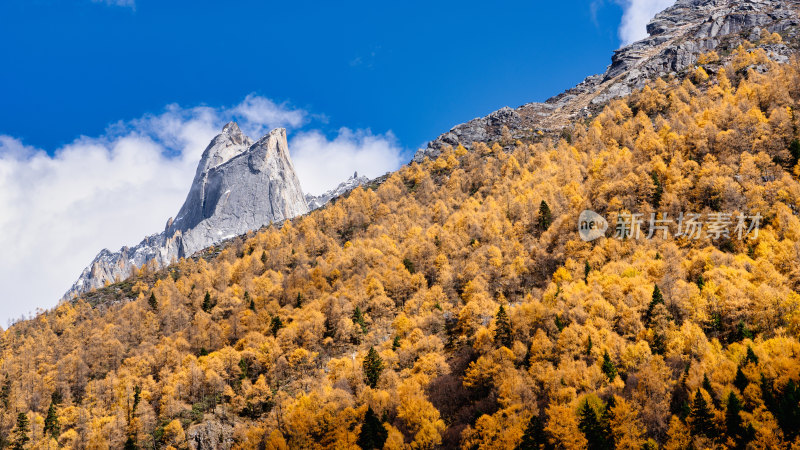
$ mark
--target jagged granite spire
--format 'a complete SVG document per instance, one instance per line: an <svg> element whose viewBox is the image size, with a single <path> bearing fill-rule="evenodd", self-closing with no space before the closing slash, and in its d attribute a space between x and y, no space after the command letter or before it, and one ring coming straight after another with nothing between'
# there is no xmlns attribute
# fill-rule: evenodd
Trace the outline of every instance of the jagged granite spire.
<svg viewBox="0 0 800 450"><path fill-rule="evenodd" d="M274 222L278 222L304 214L309 210L289 155L285 128L276 128L256 142L243 134L236 123L231 122L224 127L222 133L215 137L203 153L187 198L175 219L167 222L164 232L147 237L135 247L124 247L114 254L104 248L83 272L63 298L69 299L110 282L127 278L133 269L152 262L160 268L230 237L243 234Z"/></svg>

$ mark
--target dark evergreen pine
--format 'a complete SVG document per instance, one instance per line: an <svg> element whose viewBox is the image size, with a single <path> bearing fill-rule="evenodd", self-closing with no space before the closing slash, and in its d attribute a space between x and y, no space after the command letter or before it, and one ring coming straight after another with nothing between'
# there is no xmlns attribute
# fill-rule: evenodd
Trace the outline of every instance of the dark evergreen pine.
<svg viewBox="0 0 800 450"><path fill-rule="evenodd" d="M734 380L734 385L740 392L744 392L744 389L749 385L749 380L744 373L741 365L737 367L737 371Z"/></svg>
<svg viewBox="0 0 800 450"><path fill-rule="evenodd" d="M707 374L704 374L702 385L702 388L708 392L710 396L715 407L718 408L720 407L720 403L716 396L716 392L713 389Z"/></svg>
<svg viewBox="0 0 800 450"><path fill-rule="evenodd" d="M541 231L545 231L549 228L552 223L552 213L550 209L548 204L543 200L542 200L539 207L537 224L537 228Z"/></svg>
<svg viewBox="0 0 800 450"><path fill-rule="evenodd" d="M736 331L734 337L734 341L739 342L746 338L751 339L753 338L753 334L751 330L747 327L744 321L740 320L737 325Z"/></svg>
<svg viewBox="0 0 800 450"><path fill-rule="evenodd" d="M689 417L690 428L693 435L702 435L713 438L715 435L714 431L713 414L699 388L696 391L690 410Z"/></svg>
<svg viewBox="0 0 800 450"><path fill-rule="evenodd" d="M800 140L794 139L791 143L789 147L789 151L791 156L791 167L793 167L800 162Z"/></svg>
<svg viewBox="0 0 800 450"><path fill-rule="evenodd" d="M148 301L148 303L150 308L155 311L158 309L158 302L153 292L152 294L152 291Z"/></svg>
<svg viewBox="0 0 800 450"><path fill-rule="evenodd" d="M744 364L752 363L757 365L759 363L759 359L752 349L752 347L748 346L745 359Z"/></svg>
<svg viewBox="0 0 800 450"><path fill-rule="evenodd" d="M53 438L57 439L60 434L60 426L56 410L56 405L51 401L44 423L44 434L50 434Z"/></svg>
<svg viewBox="0 0 800 450"><path fill-rule="evenodd" d="M800 386L792 380L789 380L775 402L775 407L772 411L777 421L784 433L787 442L793 442L800 431Z"/></svg>
<svg viewBox="0 0 800 450"><path fill-rule="evenodd" d="M726 421L726 434L733 439L737 444L743 440L743 434L744 430L742 426L742 420L740 413L742 410L742 404L738 397L731 391L727 399L725 419Z"/></svg>
<svg viewBox="0 0 800 450"><path fill-rule="evenodd" d="M277 336L278 331L284 326L282 320L277 316L276 316L271 319L270 328L270 330L273 336Z"/></svg>
<svg viewBox="0 0 800 450"><path fill-rule="evenodd" d="M588 275L589 275L591 271L591 267L587 260L586 262L585 260L584 271L584 281L587 282L588 282Z"/></svg>
<svg viewBox="0 0 800 450"><path fill-rule="evenodd" d="M141 400L141 387L137 384L134 388L133 405L131 409L132 414L133 412L134 414Z"/></svg>
<svg viewBox="0 0 800 450"><path fill-rule="evenodd" d="M247 290L244 293L244 300L250 310L254 311L256 310L254 301Z"/></svg>
<svg viewBox="0 0 800 450"><path fill-rule="evenodd" d="M699 275L696 281L696 285L701 292L705 284L704 276L703 278L702 274L700 275Z"/></svg>
<svg viewBox="0 0 800 450"><path fill-rule="evenodd" d="M128 436L127 440L125 442L124 446L124 450L138 450L138 448L135 441L135 437L133 436Z"/></svg>
<svg viewBox="0 0 800 450"><path fill-rule="evenodd" d="M380 377L380 375L384 367L383 362L377 351L371 346L363 362L363 369L367 383L370 387L375 388Z"/></svg>
<svg viewBox="0 0 800 450"><path fill-rule="evenodd" d="M651 198L654 209L658 209L659 208L663 193L663 185L658 176L656 172L652 172L651 175L654 187L653 193Z"/></svg>
<svg viewBox="0 0 800 450"><path fill-rule="evenodd" d="M355 324L359 325L361 333L367 334L367 327L366 322L362 312L357 305L352 316L352 320Z"/></svg>
<svg viewBox="0 0 800 450"><path fill-rule="evenodd" d="M400 346L400 337L398 336L393 337L392 350L397 350Z"/></svg>
<svg viewBox="0 0 800 450"><path fill-rule="evenodd" d="M578 412L579 420L579 428L587 440L587 448L590 450L599 450L612 449L613 445L609 440L609 436L606 429L596 411L590 404L588 400L583 402Z"/></svg>
<svg viewBox="0 0 800 450"><path fill-rule="evenodd" d="M512 343L512 329L509 318L503 306L501 305L496 315L495 320L496 329L495 332L495 342L497 345L504 346L511 349Z"/></svg>
<svg viewBox="0 0 800 450"><path fill-rule="evenodd" d="M382 449L386 440L388 437L388 432L378 417L374 412L370 406L365 414L364 419L356 444L364 450Z"/></svg>
<svg viewBox="0 0 800 450"><path fill-rule="evenodd" d="M601 369L606 376L608 377L609 381L613 381L616 377L618 373L616 368L614 364L611 360L610 356L607 350L603 353L603 361L601 367Z"/></svg>
<svg viewBox="0 0 800 450"><path fill-rule="evenodd" d="M652 319L655 308L658 304L664 304L663 296L658 286L659 285L654 285L651 302L649 303L648 308L645 314L644 320L646 325L649 326Z"/></svg>
<svg viewBox="0 0 800 450"><path fill-rule="evenodd" d="M547 449L551 448L544 430L544 420L538 415L533 415L530 419L523 435L521 442L516 446L515 450L534 450Z"/></svg>
<svg viewBox="0 0 800 450"><path fill-rule="evenodd" d="M686 378L684 375L673 390L670 405L670 409L672 413L678 416L682 419L684 419L688 416L690 408L689 405L689 391L686 382Z"/></svg>
<svg viewBox="0 0 800 450"><path fill-rule="evenodd" d="M211 296L208 290L205 294L203 303L202 304L202 309L203 311L208 313L213 307L213 305L211 301Z"/></svg>
<svg viewBox="0 0 800 450"><path fill-rule="evenodd" d="M11 450L23 450L30 440L29 433L29 419L25 413L18 413L16 427L14 431L14 439L11 444Z"/></svg>
<svg viewBox="0 0 800 450"><path fill-rule="evenodd" d="M267 256L266 251L263 251L261 256L260 259L262 263L262 264L266 265L267 261Z"/></svg>

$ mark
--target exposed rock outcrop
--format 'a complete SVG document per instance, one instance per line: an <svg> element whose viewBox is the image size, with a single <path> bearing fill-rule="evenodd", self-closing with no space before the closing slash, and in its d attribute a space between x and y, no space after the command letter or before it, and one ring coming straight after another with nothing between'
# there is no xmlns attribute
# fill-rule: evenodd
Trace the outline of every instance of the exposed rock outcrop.
<svg viewBox="0 0 800 450"><path fill-rule="evenodd" d="M255 143L241 132L236 123L229 123L223 129L222 133L215 137L203 153L187 198L174 221L170 219L162 233L149 236L133 248L125 247L114 253L106 249L102 250L65 295L67 299L114 281L127 278L133 269L149 263L162 267L223 240L272 223L286 220L305 213L309 210L289 155L285 128L275 129Z"/></svg>
<svg viewBox="0 0 800 450"><path fill-rule="evenodd" d="M232 448L234 441L233 435L234 431L233 425L222 422L211 415L206 415L203 422L190 426L186 432L187 442L190 450L226 450Z"/></svg>
<svg viewBox="0 0 800 450"><path fill-rule="evenodd" d="M351 191L357 187L370 182L370 178L363 176L359 177L356 171L354 175L347 180L341 183L335 188L317 196L307 194L305 198L308 204L310 210L317 209L327 204L333 199L343 195Z"/></svg>
<svg viewBox="0 0 800 450"><path fill-rule="evenodd" d="M530 135L532 131L556 132L572 121L588 117L611 99L628 95L634 90L643 87L647 81L664 76L681 76L694 67L700 54L713 50L726 55L746 39L763 48L774 61L786 62L797 46L800 0L678 0L675 4L655 16L647 26L648 37L617 50L612 58L612 63L603 74L590 76L577 86L542 103L529 103L514 109L505 107L483 118L478 118L457 126L429 143L415 154L414 161L420 162L426 157L436 157L444 146L463 145L468 148L473 142L500 141L503 125L507 126L513 138ZM762 28L768 31L781 33L786 44L759 43Z"/></svg>

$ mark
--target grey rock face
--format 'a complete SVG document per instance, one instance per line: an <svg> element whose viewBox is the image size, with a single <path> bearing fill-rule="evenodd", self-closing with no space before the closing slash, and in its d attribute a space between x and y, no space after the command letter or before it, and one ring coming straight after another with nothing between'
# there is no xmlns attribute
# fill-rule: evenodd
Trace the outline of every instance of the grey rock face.
<svg viewBox="0 0 800 450"><path fill-rule="evenodd" d="M343 195L364 184L368 183L370 179L364 176L359 177L357 172L347 180L341 183L335 188L317 196L307 194L305 198L310 210L315 210L327 204L333 199Z"/></svg>
<svg viewBox="0 0 800 450"><path fill-rule="evenodd" d="M83 272L63 298L68 299L111 282L127 278L134 269L150 263L160 268L228 238L254 230L274 222L279 222L304 214L309 210L289 155L285 129L275 129L255 143L241 132L236 123L229 123L204 151L189 193L175 220L170 219L162 233L149 236L133 248L125 247L114 253L104 249Z"/></svg>
<svg viewBox="0 0 800 450"><path fill-rule="evenodd" d="M655 16L647 26L648 37L617 50L605 73L588 77L582 83L542 103L529 103L514 109L506 107L483 118L478 118L457 126L429 143L415 154L414 161L420 162L427 157L437 157L442 147L461 144L469 148L473 142L499 141L503 124L508 127L513 137L529 135L531 131L556 132L572 121L585 118L611 99L626 96L655 78L670 75L680 76L693 69L700 54L713 50L725 55L735 48L747 37L756 44L761 37L761 29L783 33L785 41L796 41L800 24L800 0L678 0L675 4ZM774 61L786 62L794 51L790 46L779 44L759 44Z"/></svg>
<svg viewBox="0 0 800 450"><path fill-rule="evenodd" d="M190 426L186 433L188 446L192 450L226 450L232 448L234 443L233 434L234 430L231 424L224 423L207 415L207 419L200 423Z"/></svg>

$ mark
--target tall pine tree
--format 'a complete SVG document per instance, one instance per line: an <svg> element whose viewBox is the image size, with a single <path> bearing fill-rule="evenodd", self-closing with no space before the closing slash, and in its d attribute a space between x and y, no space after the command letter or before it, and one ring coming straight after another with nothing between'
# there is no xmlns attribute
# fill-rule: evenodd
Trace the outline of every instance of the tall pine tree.
<svg viewBox="0 0 800 450"><path fill-rule="evenodd" d="M495 320L496 329L495 332L495 341L497 345L504 346L511 349L512 343L512 329L510 321L504 307L501 305L496 315Z"/></svg>
<svg viewBox="0 0 800 450"><path fill-rule="evenodd" d="M609 381L613 381L616 377L618 373L616 368L610 357L608 351L606 350L603 355L603 361L601 367L602 372L608 377Z"/></svg>
<svg viewBox="0 0 800 450"><path fill-rule="evenodd" d="M45 434L50 434L56 440L60 434L60 426L55 404L51 401L44 423L44 428L43 430Z"/></svg>
<svg viewBox="0 0 800 450"><path fill-rule="evenodd" d="M540 231L545 231L549 228L552 223L552 213L548 205L543 199L540 204L538 212L537 227Z"/></svg>
<svg viewBox="0 0 800 450"><path fill-rule="evenodd" d="M602 418L597 412L588 399L583 402L578 412L579 420L579 428L584 435L587 441L587 448L590 450L609 450L614 448L613 444L610 440L610 434L607 426L604 426Z"/></svg>
<svg viewBox="0 0 800 450"><path fill-rule="evenodd" d="M371 346L363 362L363 369L366 380L368 386L375 388L380 377L382 371L384 367L383 362L377 351Z"/></svg>
<svg viewBox="0 0 800 450"><path fill-rule="evenodd" d="M544 421L540 415L532 415L527 425L520 443L516 446L515 450L532 450L549 449L553 446L550 445L545 432L545 425Z"/></svg>
<svg viewBox="0 0 800 450"><path fill-rule="evenodd" d="M29 433L30 432L29 425L29 419L25 413L18 413L16 427L14 431L14 439L11 445L11 450L24 450L25 447L30 440Z"/></svg>
<svg viewBox="0 0 800 450"><path fill-rule="evenodd" d="M386 440L388 437L388 432L378 417L374 412L371 407L367 408L361 428L356 444L364 450L382 449Z"/></svg>
<svg viewBox="0 0 800 450"><path fill-rule="evenodd" d="M650 301L649 305L644 317L646 326L650 326L651 322L653 318L654 311L656 306L660 304L664 304L663 296L658 285L654 285L651 302Z"/></svg>
<svg viewBox="0 0 800 450"><path fill-rule="evenodd" d="M700 389L698 388L695 394L691 407L689 415L689 422L691 431L693 435L702 435L713 438L716 434L714 430L713 414L707 402Z"/></svg>

